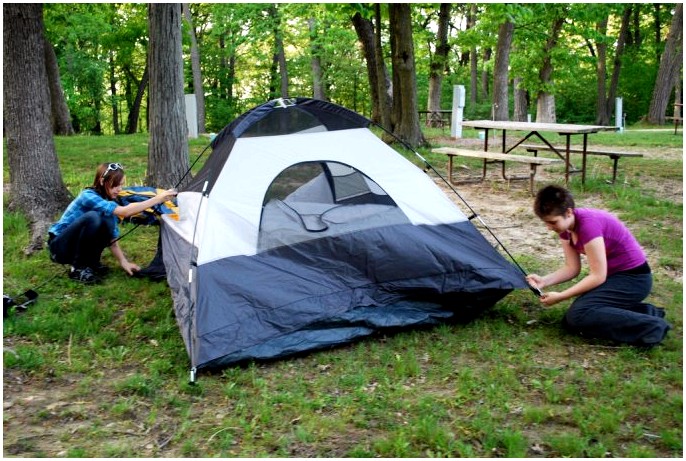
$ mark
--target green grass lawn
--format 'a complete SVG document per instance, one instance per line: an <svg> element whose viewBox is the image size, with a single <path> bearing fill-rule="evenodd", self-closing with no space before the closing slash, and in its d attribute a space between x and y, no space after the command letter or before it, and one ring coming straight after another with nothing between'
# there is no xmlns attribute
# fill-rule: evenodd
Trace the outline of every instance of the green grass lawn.
<svg viewBox="0 0 686 461"><path fill-rule="evenodd" d="M27 258L22 252L30 236L23 216L3 210L3 292L14 296L40 284L38 302L25 312L4 320L4 455L22 457L588 457L683 457L683 292L682 201L666 199L662 186L668 181L683 182L682 159L647 157L620 162L622 185L608 185L602 178L611 168L602 163L584 186L573 180L571 187L581 199L593 199L622 214L647 249L658 256L652 302L667 309L667 319L674 326L663 345L647 350L589 341L565 334L558 325L568 304L543 309L527 290L515 291L476 321L372 338L343 347L280 361L229 368L213 374L200 374L197 385L189 386L189 360L172 312L172 299L167 285L127 277L106 250L104 259L114 270L99 286L82 286L67 280L65 268L50 262L46 251ZM68 188L75 194L90 183L97 162L120 161L126 168L128 185L140 184L145 176L148 139L143 135L56 138L61 171ZM620 135L597 135L598 144L641 147L650 151L682 147L680 135L628 131ZM153 257L158 234L155 227L141 227L120 242L129 259L143 266ZM547 270L535 255L516 253L516 258L533 271ZM191 162L206 147L206 137L191 142ZM422 151L440 171L445 161Z"/></svg>

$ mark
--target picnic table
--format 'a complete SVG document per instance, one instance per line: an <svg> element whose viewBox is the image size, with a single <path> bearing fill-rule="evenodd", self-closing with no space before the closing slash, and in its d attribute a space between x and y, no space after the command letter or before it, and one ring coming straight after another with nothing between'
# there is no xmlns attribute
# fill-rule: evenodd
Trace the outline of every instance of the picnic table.
<svg viewBox="0 0 686 461"><path fill-rule="evenodd" d="M489 130L502 130L502 153L508 153L532 137L536 137L544 143L546 147L560 157L565 163L565 183L568 183L570 174L575 173L582 173L582 184L585 183L585 176L586 172L588 135L602 131L616 131L618 127L610 126L526 122L479 120L463 121L462 126L472 127L476 129L484 130L484 152L488 152ZM570 161L571 147L571 139L572 135L580 135L584 138L580 152L582 156L582 165L580 169L573 166ZM556 147L543 137L541 133L556 133L566 138L565 148ZM506 134L508 130L527 133L508 148Z"/></svg>

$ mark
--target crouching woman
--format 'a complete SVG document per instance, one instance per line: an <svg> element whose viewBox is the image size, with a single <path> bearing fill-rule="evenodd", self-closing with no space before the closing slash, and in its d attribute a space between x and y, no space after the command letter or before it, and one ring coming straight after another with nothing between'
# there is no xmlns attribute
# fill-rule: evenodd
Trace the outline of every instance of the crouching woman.
<svg viewBox="0 0 686 461"><path fill-rule="evenodd" d="M109 246L112 253L127 274L132 275L141 268L127 259L119 245L119 219L127 218L165 201L176 195L176 191L171 188L145 201L121 206L115 200L123 186L125 178L123 167L118 163L103 163L98 166L92 186L85 189L71 202L58 222L52 225L49 230L48 243L51 258L54 262L70 265L69 278L84 283L92 283L107 272L107 267L100 262L103 249Z"/></svg>
<svg viewBox="0 0 686 461"><path fill-rule="evenodd" d="M547 228L557 233L564 252L565 264L560 269L544 276L532 274L527 277L528 282L541 290L573 279L579 275L581 267L581 254L585 254L589 267L588 274L572 286L560 292L554 291L545 292L539 300L547 307L576 296L564 318L563 327L576 334L639 346L652 346L661 342L671 327L664 319L665 310L644 302L652 287L652 273L643 250L633 235L619 219L607 211L587 208L576 208L572 194L560 186L547 186L539 191L535 199L534 212L545 224Z"/></svg>

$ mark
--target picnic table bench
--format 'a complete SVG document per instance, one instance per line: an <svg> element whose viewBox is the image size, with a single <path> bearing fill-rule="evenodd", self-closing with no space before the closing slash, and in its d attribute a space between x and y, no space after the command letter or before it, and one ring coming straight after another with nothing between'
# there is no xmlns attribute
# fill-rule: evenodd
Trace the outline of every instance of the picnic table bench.
<svg viewBox="0 0 686 461"><path fill-rule="evenodd" d="M644 154L628 152L617 152L604 150L590 149L586 148L586 155L606 156L613 160L613 168L612 183L616 182L616 178L619 159L625 157L643 157ZM549 146L533 144L523 144L518 147L523 148L532 153L536 156L538 151L554 151ZM583 149L570 147L569 152L572 153L584 153ZM558 150L564 150L564 147L554 147Z"/></svg>
<svg viewBox="0 0 686 461"><path fill-rule="evenodd" d="M466 149L448 147L432 148L432 152L444 154L448 156L448 180L453 185L475 182L482 182L485 178L488 164L499 163L502 165L502 176L506 181L521 180L529 180L529 188L532 195L534 195L534 180L538 165L549 165L562 162L562 159L545 158L527 155L525 156L512 154L483 151L477 151ZM453 158L457 156L483 159L483 168L481 177L472 178L453 181ZM511 162L524 163L530 166L530 175L508 176L506 172L505 162Z"/></svg>

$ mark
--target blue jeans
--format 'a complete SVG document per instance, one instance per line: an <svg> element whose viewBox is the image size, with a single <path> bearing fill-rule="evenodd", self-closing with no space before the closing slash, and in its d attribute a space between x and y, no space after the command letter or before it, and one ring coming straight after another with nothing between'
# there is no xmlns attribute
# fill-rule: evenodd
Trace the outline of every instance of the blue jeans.
<svg viewBox="0 0 686 461"><path fill-rule="evenodd" d="M612 340L617 342L643 346L652 346L661 342L671 327L664 319L664 310L643 302L652 289L652 274L629 274L619 273L609 276L605 282L594 289L579 296L571 305L563 321L563 326L573 333L588 337Z"/></svg>
<svg viewBox="0 0 686 461"><path fill-rule="evenodd" d="M104 248L110 245L113 233L109 219L104 219L98 212L88 211L78 218L57 236L50 236L48 244L52 260L58 263L71 265L79 269L87 267L93 268L100 264L101 255Z"/></svg>

